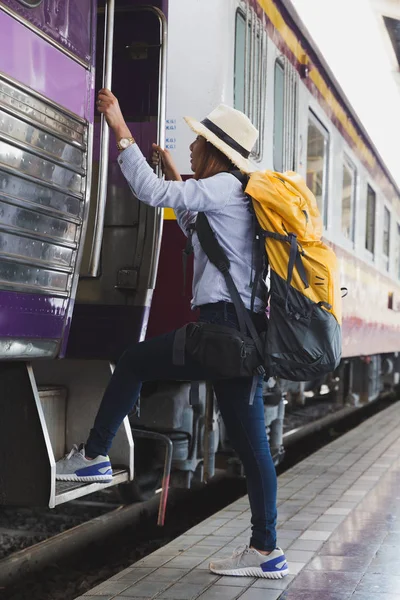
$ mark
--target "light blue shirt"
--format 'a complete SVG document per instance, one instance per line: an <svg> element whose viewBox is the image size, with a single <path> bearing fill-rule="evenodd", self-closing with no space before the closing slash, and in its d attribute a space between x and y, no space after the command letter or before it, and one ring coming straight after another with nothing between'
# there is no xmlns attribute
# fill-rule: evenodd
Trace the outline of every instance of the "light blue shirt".
<svg viewBox="0 0 400 600"><path fill-rule="evenodd" d="M135 195L145 204L155 207L174 208L178 223L186 236L189 226L196 218L197 212L204 212L219 242L230 261L230 272L247 309L251 306L252 283L254 279L253 256L254 230L254 217L250 210L249 201L243 192L242 185L238 179L229 173L221 173L209 178L198 180L190 179L184 182L176 181L166 181L157 177L146 161L137 144L133 144L121 153L118 159L122 172ZM196 234L193 235L194 265L192 309L205 304L223 301L232 302L223 276L208 259L201 247ZM263 310L264 304L260 298L256 298L254 310L257 312Z"/></svg>

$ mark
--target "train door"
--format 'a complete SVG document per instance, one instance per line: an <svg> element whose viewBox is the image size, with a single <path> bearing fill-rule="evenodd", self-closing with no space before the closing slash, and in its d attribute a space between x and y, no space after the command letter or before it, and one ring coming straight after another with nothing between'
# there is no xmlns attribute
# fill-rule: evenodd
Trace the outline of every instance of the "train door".
<svg viewBox="0 0 400 600"><path fill-rule="evenodd" d="M117 160L118 153L114 139L97 112L94 127L94 140L92 198L82 268L67 352L69 357L116 360L129 343L144 338L155 280L162 229L162 210L149 207L141 203L134 197L121 173ZM166 25L164 14L157 7L117 5L112 15L109 3L99 9L97 32L96 91L103 87L111 87L118 99L127 123L146 158L150 158L152 142L164 143L165 121L165 59Z"/></svg>

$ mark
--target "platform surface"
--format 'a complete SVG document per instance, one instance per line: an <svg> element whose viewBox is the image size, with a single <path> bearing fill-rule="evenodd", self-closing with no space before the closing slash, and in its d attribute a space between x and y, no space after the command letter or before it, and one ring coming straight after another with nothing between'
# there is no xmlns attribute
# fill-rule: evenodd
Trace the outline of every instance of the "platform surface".
<svg viewBox="0 0 400 600"><path fill-rule="evenodd" d="M248 543L250 528L250 513L247 497L238 500L168 544L85 594L76 600L130 600L155 598L165 600L275 600L400 600L400 403L391 406L298 464L278 478L278 544L285 550L291 574L281 580L218 576L207 571L210 558L227 557L239 544Z"/></svg>

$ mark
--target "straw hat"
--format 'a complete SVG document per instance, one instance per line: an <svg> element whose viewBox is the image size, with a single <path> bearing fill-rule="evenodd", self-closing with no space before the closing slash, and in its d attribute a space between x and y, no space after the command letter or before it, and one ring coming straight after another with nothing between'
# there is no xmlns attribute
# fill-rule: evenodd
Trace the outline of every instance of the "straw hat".
<svg viewBox="0 0 400 600"><path fill-rule="evenodd" d="M217 108L212 111L204 120L200 122L190 117L185 117L185 120L189 126L195 133L204 137L207 141L211 143L225 155L244 173L249 173L255 170L248 159L251 151L259 135L258 131L253 125L247 116L241 112L221 103Z"/></svg>

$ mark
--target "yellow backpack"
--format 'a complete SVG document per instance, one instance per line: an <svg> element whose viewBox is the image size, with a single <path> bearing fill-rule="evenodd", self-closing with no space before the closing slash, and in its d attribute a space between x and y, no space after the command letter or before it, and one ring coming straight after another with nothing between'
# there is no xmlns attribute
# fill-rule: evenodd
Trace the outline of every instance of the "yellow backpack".
<svg viewBox="0 0 400 600"><path fill-rule="evenodd" d="M243 191L252 198L254 210L260 229L260 235L265 236L265 247L270 271L269 324L264 354L266 369L268 373L295 381L306 381L332 371L338 366L341 358L341 294L337 261L333 250L321 241L323 227L316 200L300 175L291 171L283 173L258 171L251 174Z"/></svg>
<svg viewBox="0 0 400 600"><path fill-rule="evenodd" d="M245 193L251 198L258 223L256 238L261 251L266 254L269 270L269 317L267 331L257 332L230 273L230 261L218 241L204 213L199 213L196 220L195 227L200 244L211 262L218 268L223 275L237 313L241 334L236 341L240 348L239 355L235 343L228 348L226 332L218 337L221 327L204 335L202 344L192 333L196 353L201 349L201 360L212 355L212 361L218 363L228 356L228 367L224 376L232 376L233 357L240 355L240 365L233 369L236 376L253 375L274 376L293 381L311 381L335 370L341 360L341 291L339 286L337 262L334 252L321 241L322 223L315 198L301 177L294 172L278 173L269 171L252 173L249 177L237 171L230 172L241 181ZM253 285L252 308L262 275L259 268ZM182 341L181 336L177 336L176 353L183 357L185 345ZM220 337L222 341L221 360L215 361L216 340Z"/></svg>

